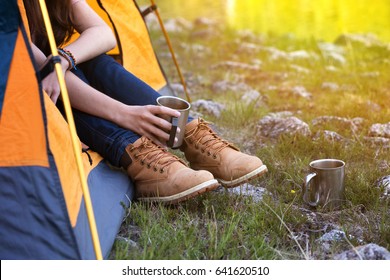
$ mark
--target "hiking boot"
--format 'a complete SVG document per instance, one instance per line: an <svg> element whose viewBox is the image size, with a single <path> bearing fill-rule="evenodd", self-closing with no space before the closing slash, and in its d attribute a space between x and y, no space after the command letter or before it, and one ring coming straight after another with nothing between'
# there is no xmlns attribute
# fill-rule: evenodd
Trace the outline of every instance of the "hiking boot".
<svg viewBox="0 0 390 280"><path fill-rule="evenodd" d="M220 138L209 126L207 122L199 118L192 121L186 125L185 135L183 144L180 148L185 154L186 158L190 163L190 167L196 170L209 170L214 176L224 187L229 188L237 186L254 178L261 176L267 172L267 168L259 158L242 153L239 149L232 144Z"/></svg>
<svg viewBox="0 0 390 280"><path fill-rule="evenodd" d="M142 137L134 143L127 146L126 151L123 157L128 157L129 164L127 168L127 172L129 176L133 181L135 185L135 195L138 200L171 203L176 203L217 188L219 184L210 172L206 171L195 171L188 167L186 163L179 158L145 137Z"/></svg>

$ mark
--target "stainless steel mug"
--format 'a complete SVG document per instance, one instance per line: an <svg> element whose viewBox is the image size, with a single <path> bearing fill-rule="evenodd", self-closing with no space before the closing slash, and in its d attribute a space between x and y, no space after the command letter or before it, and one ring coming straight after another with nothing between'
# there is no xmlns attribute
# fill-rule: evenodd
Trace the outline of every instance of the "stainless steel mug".
<svg viewBox="0 0 390 280"><path fill-rule="evenodd" d="M343 161L336 159L321 159L310 162L310 173L305 177L305 181L303 187L303 200L311 206L322 206L325 208L329 208L334 209L340 207L344 199L344 185L345 169L344 171L345 164Z"/></svg>
<svg viewBox="0 0 390 280"><path fill-rule="evenodd" d="M191 104L185 100L174 96L159 96L157 100L158 105L168 107L176 110L181 113L180 118L172 117L170 121L172 124L172 128L170 132L170 137L167 143L167 146L173 148L179 148L182 144L185 132L185 126L186 126L191 106ZM180 132L177 131L178 126L180 128ZM175 138L179 139L175 143Z"/></svg>

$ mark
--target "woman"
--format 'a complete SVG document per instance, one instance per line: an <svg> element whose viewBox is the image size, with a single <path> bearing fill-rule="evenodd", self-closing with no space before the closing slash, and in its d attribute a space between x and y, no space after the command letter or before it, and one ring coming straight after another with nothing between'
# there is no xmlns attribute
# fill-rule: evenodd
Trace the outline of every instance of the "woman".
<svg viewBox="0 0 390 280"><path fill-rule="evenodd" d="M204 120L190 120L186 127L184 142L181 148L190 164L191 168L183 161L169 152L162 143L168 142L171 124L162 117L177 117L181 114L175 110L156 105L158 93L126 70L105 53L115 47L116 41L111 29L105 23L88 5L84 0L48 0L47 5L61 59L61 64L73 109L77 131L81 141L99 153L114 165L124 167L135 185L136 197L141 200L175 203L214 189L220 184L226 187L233 187L251 179L263 175L267 170L266 166L256 157L243 154L235 147L215 134ZM37 0L24 0L29 22L34 56L39 66L43 65L49 54L49 48ZM42 87L54 103L61 107L61 102L58 98L60 89L54 72L42 80ZM74 29L81 34L76 41L68 43Z"/></svg>

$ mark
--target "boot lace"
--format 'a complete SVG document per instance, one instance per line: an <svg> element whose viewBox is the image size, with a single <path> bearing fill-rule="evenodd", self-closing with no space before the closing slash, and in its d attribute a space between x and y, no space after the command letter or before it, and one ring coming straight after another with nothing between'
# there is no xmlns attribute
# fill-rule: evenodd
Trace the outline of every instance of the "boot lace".
<svg viewBox="0 0 390 280"><path fill-rule="evenodd" d="M201 151L203 152L207 152L208 155L212 155L215 158L217 154L225 148L230 147L236 150L239 150L233 144L219 137L209 126L210 122L205 121L199 117L198 121L198 125L192 130L188 132L188 135L186 135L186 138L191 138L192 136L195 141L195 148L199 149L199 146L202 146Z"/></svg>
<svg viewBox="0 0 390 280"><path fill-rule="evenodd" d="M136 147L132 147L130 151L133 152L138 149L138 153L134 152L135 159L140 158L141 165L145 165L149 168L153 168L154 172L160 171L160 173L163 173L165 169L164 168L174 162L179 161L186 165L181 159L174 155L169 153L168 151L161 147L156 144L149 139L145 138L141 138L141 144Z"/></svg>

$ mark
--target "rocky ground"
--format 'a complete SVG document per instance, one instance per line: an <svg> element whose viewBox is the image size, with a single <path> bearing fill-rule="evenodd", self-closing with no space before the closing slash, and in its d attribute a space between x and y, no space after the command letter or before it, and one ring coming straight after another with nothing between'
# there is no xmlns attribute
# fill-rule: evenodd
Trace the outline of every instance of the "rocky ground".
<svg viewBox="0 0 390 280"><path fill-rule="evenodd" d="M370 99L359 100L358 112L347 114L351 117L340 114L326 114L327 110L311 113L315 107L325 99L317 98L319 94L342 94L346 92L354 93L359 90L360 83L344 83L342 78L338 81L321 80L315 87L301 78L321 74L310 68L311 64L323 60L327 61L322 69L327 73L336 73L350 63L347 52L351 44L370 49L380 49L380 52L390 54L390 45L381 42L373 35L348 34L340 36L332 43L321 42L317 44L321 56L311 50L301 49L288 50L264 44L264 39L247 31L236 34L238 39L224 43L233 46L237 51L226 56L219 55L215 58L215 46L206 44L222 38L222 32L217 23L211 20L202 18L192 23L180 18L166 21L166 28L173 36L173 41L179 45L179 58L183 58L190 53L198 63L209 64L195 73L191 68L191 63L184 63L184 71L192 98L192 116L205 116L214 120L222 118L232 107L231 102L237 102L258 111L265 111L250 125L253 129L250 140L242 141L248 137L239 133L233 133L221 125L217 125L217 130L228 137L233 142L241 144L241 149L250 152L255 152L259 145L266 146L277 145L280 138L298 136L315 141L321 139L330 145L336 144L347 147L358 142L382 155L381 160L377 161L377 169L381 171L382 176L376 178L375 187L381 190L377 201L388 201L390 196L390 120L389 116L390 98L388 92L387 81L379 90L388 100ZM300 228L294 228L291 237L301 243L307 243L312 232L316 232L319 237L312 241L316 244L309 257L313 259L381 259L390 260L389 243L386 247L370 242L366 235L371 232L360 224L340 224L338 217L350 215L352 219L377 219L373 213L368 215L364 205L355 205L331 213L318 211L292 203L292 209L306 217L306 223ZM241 187L228 190L232 196L237 195L251 197L254 202L260 202L265 195L274 196L266 186L246 184ZM362 80L379 79L385 74L368 67L359 76ZM130 240L125 234L117 238L129 242L131 249L138 246L136 239L141 233L134 224ZM172 87L179 96L183 96L183 87L178 83L172 83ZM272 65L283 64L284 71L267 71ZM275 97L292 101L291 104L278 105ZM202 69L222 73L218 75L207 75ZM156 23L151 20L148 25L155 31ZM232 101L223 97L233 94L236 99ZM170 54L164 51L162 57L168 59ZM383 64L389 64L388 58L383 58ZM161 38L157 37L158 44L163 44ZM210 57L214 58L205 63L205 58ZM171 67L169 74L175 76ZM380 115L383 117L369 117L374 115ZM129 233L128 229L121 232ZM353 246L349 240L354 240Z"/></svg>

